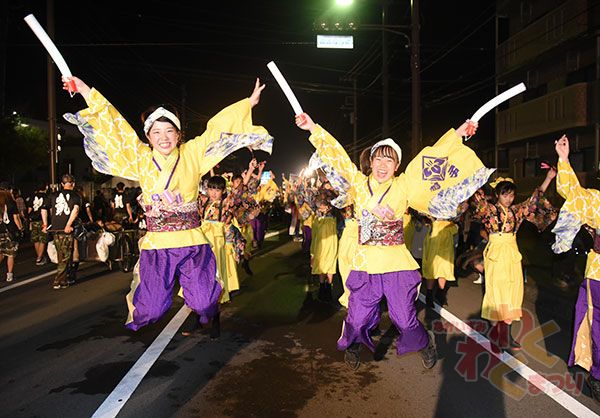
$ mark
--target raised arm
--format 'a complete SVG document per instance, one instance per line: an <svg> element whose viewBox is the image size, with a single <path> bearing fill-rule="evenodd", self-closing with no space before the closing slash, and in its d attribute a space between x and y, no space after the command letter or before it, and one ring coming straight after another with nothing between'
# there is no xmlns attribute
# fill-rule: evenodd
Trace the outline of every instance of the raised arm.
<svg viewBox="0 0 600 418"><path fill-rule="evenodd" d="M315 124L308 114L304 113L296 117L296 125L304 130L310 131L311 135L309 139L316 149L319 156L324 163L330 166L351 185L356 184L366 178L354 164L341 144L335 138L319 125Z"/></svg>
<svg viewBox="0 0 600 418"><path fill-rule="evenodd" d="M568 137L564 135L555 142L555 148L559 157L558 166L558 173L556 186L558 194L565 199L569 199L568 198L582 189L578 179L574 171L570 165L569 158L570 150Z"/></svg>
<svg viewBox="0 0 600 418"><path fill-rule="evenodd" d="M148 157L151 153L150 147L139 139L135 131L111 103L95 89L91 88L77 77L63 77L64 82L71 80L75 82L77 89L82 95L89 107L75 114L64 114L65 119L77 126L84 136L84 149L96 170L103 173L135 180L139 179L140 169L139 162L141 158Z"/></svg>
<svg viewBox="0 0 600 418"><path fill-rule="evenodd" d="M265 87L257 78L254 90L249 98L244 99L225 108L208 121L206 131L200 136L189 141L181 147L191 151L196 156L199 172L201 176L207 173L223 159L232 153L242 148L247 147L254 150L262 150L271 153L273 139L263 126L253 126L251 111L254 106L259 103L261 93Z"/></svg>

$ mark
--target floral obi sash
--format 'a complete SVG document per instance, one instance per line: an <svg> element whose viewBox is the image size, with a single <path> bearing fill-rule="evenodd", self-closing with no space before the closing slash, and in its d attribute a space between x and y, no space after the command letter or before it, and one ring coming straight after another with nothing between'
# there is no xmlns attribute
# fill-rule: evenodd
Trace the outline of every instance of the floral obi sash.
<svg viewBox="0 0 600 418"><path fill-rule="evenodd" d="M151 232L168 232L195 229L201 225L197 202L191 202L178 205L165 206L161 205L158 207L150 205L145 205L146 215L147 230Z"/></svg>
<svg viewBox="0 0 600 418"><path fill-rule="evenodd" d="M403 225L403 219L401 219L390 221L382 221L377 218L370 212L365 210L361 219L358 220L359 232L358 237L360 246L361 245L395 246L404 244Z"/></svg>
<svg viewBox="0 0 600 418"><path fill-rule="evenodd" d="M593 238L593 251L598 254L600 254L600 231L599 229L595 229L594 231Z"/></svg>

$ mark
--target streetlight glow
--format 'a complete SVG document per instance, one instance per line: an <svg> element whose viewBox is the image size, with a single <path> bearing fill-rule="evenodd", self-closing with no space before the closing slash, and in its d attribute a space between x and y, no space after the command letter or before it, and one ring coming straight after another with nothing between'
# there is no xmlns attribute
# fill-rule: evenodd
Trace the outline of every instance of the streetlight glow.
<svg viewBox="0 0 600 418"><path fill-rule="evenodd" d="M339 6L346 7L352 5L353 1L354 0L336 0L336 5Z"/></svg>

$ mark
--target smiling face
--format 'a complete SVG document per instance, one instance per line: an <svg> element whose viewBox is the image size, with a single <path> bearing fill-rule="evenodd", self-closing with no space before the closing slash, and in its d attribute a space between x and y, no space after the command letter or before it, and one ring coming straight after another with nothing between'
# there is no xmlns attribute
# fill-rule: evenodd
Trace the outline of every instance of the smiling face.
<svg viewBox="0 0 600 418"><path fill-rule="evenodd" d="M147 137L152 147L158 151L162 156L167 156L177 147L180 137L180 133L174 125L170 122L157 121L155 121L147 134Z"/></svg>
<svg viewBox="0 0 600 418"><path fill-rule="evenodd" d="M395 151L389 146L382 146L377 148L371 158L371 167L372 173L376 181L383 183L392 178L399 167L398 157Z"/></svg>

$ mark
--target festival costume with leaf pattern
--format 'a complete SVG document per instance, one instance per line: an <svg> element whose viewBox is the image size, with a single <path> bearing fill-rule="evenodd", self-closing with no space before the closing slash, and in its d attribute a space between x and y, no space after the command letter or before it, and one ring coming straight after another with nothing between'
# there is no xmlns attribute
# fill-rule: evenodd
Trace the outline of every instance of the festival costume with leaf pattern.
<svg viewBox="0 0 600 418"><path fill-rule="evenodd" d="M416 315L415 301L421 280L417 264L404 244L402 237L402 220L408 206L439 218L451 218L456 212L458 205L469 197L486 182L493 170L486 169L472 151L462 143L462 139L451 129L434 146L425 148L408 166L404 174L382 183L377 182L372 175L367 177L354 165L343 148L327 131L317 125L310 139L321 159L347 181L351 188L349 192L353 198L359 228L357 249L352 261L352 268L346 284L351 291L347 316L344 321L342 333L337 345L339 350L345 350L355 343L363 343L373 351L375 347L368 332L378 325L380 317L379 302L385 296L387 300L391 319L400 333L397 344L397 353L402 354L423 349L428 345L428 335ZM382 220L376 214L387 205L393 212L393 220Z"/></svg>
<svg viewBox="0 0 600 418"><path fill-rule="evenodd" d="M547 227L556 217L556 211L545 197L541 189L536 189L530 198L519 204L506 208L499 203L495 204L490 203L483 197L478 195L473 199L474 205L474 217L481 220L489 236L489 241L484 251L485 292L482 304L482 318L492 321L500 321L519 320L522 316L522 306L524 287L523 273L521 261L522 257L517 245L516 234L523 221L527 220L535 225L541 231Z"/></svg>
<svg viewBox="0 0 600 418"><path fill-rule="evenodd" d="M186 304L198 314L200 322L206 323L218 312L217 302L222 289L215 276L216 271L215 258L200 226L197 203L198 185L202 176L229 154L245 146L270 152L273 140L264 128L252 125L250 100L244 99L222 110L208 122L206 131L201 135L183 144L166 157L140 140L134 130L111 104L97 90L93 89L86 100L89 107L75 114L64 115L68 121L78 126L84 137L84 148L95 169L103 173L139 181L143 191L142 203L146 206L146 216L148 231L142 240L140 258L127 300L130 312L125 326L133 330L158 320L170 308L175 277L178 277Z"/></svg>
<svg viewBox="0 0 600 418"><path fill-rule="evenodd" d="M260 248L264 240L268 224L268 218L271 207L278 194L279 189L275 182L271 178L265 185L260 185L256 194L256 200L260 206L260 211L258 215L250 221L254 232L254 239L258 244Z"/></svg>
<svg viewBox="0 0 600 418"><path fill-rule="evenodd" d="M582 225L587 225L594 229L594 247L588 254L585 273L585 278L580 287L575 308L575 314L572 346L568 366L578 365L589 371L594 378L600 380L600 321L598 317L600 310L600 191L581 187L578 179L569 162L559 161L558 165L557 186L557 191L566 201L560 211L559 218L553 231L556 235L556 241L553 246L554 252L559 253L567 251L571 248L574 238Z"/></svg>
<svg viewBox="0 0 600 418"><path fill-rule="evenodd" d="M310 206L315 215L312 224L312 239L310 248L310 252L312 265L311 273L315 275L324 274L330 274L332 275L336 273L338 249L337 223L333 212L334 208L331 204L331 200L335 199L336 193L332 190L322 186L319 188L305 188L303 194L304 194L306 203ZM324 211L320 210L324 207Z"/></svg>

